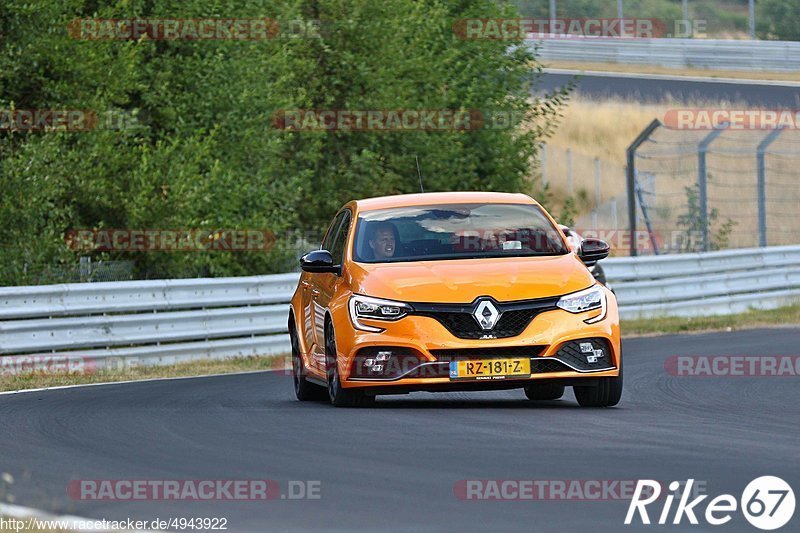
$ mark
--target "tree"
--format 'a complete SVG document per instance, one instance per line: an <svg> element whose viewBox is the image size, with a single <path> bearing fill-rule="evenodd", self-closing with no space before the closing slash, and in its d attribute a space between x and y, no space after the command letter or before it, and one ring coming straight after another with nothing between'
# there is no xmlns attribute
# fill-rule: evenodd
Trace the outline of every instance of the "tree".
<svg viewBox="0 0 800 533"><path fill-rule="evenodd" d="M800 40L800 26L797 22L797 18L800 13L800 0L760 0L757 4L757 18L760 38L776 38L780 40L785 40L796 41Z"/></svg>
<svg viewBox="0 0 800 533"><path fill-rule="evenodd" d="M517 16L512 7L487 0L362 2L354 0L301 0L280 2L219 0L109 0L103 4L46 0L35 4L11 0L0 15L0 109L88 109L137 116L135 127L78 132L0 132L0 221L5 229L0 260L0 284L34 283L50 267L75 265L79 254L65 247L64 232L74 228L197 229L260 228L282 235L291 230L320 232L340 205L353 198L417 191L415 155L420 159L426 190L476 189L522 191L537 154L537 144L552 126L566 93L532 101L530 91L537 67L533 54L517 40L466 40L453 33L453 22L460 18ZM75 40L66 33L70 20L88 18L212 17L263 18L320 25L319 35L280 36L266 41L163 41L143 39L132 41ZM443 132L284 131L270 126L276 111L290 109L398 109L469 110L514 115L513 127ZM172 277L259 274L285 270L296 263L295 248L281 240L270 253L91 253L92 259L133 259L139 277ZM519 128L522 121L534 121L534 127Z"/></svg>

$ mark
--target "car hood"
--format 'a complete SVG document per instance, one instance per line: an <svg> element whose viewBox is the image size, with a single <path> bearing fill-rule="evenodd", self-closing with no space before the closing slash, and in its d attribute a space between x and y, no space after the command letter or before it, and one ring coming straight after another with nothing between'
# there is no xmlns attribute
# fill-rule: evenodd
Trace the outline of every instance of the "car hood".
<svg viewBox="0 0 800 533"><path fill-rule="evenodd" d="M353 292L370 296L412 302L468 303L481 296L490 296L500 302L558 296L587 288L596 280L574 253L559 256L451 260L375 264L351 263L348 272Z"/></svg>

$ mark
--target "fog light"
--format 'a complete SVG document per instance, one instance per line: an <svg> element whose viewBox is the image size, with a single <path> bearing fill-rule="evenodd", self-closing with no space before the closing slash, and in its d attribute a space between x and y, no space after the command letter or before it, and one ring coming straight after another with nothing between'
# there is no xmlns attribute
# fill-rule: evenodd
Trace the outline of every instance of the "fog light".
<svg viewBox="0 0 800 533"><path fill-rule="evenodd" d="M371 346L359 350L353 361L352 372L351 376L355 379L393 379L404 375L418 367L425 359L417 355L415 351L409 348L390 346Z"/></svg>
<svg viewBox="0 0 800 533"><path fill-rule="evenodd" d="M597 349L592 351L592 355L587 355L586 359L588 363L596 363L598 359L604 357L604 354L602 349Z"/></svg>
<svg viewBox="0 0 800 533"><path fill-rule="evenodd" d="M582 353L592 353L594 350L592 343L588 342L581 342L580 345L580 349Z"/></svg>
<svg viewBox="0 0 800 533"><path fill-rule="evenodd" d="M374 358L363 359L363 366L370 372L383 372L385 367L384 363L388 362L391 356L392 351L379 351Z"/></svg>

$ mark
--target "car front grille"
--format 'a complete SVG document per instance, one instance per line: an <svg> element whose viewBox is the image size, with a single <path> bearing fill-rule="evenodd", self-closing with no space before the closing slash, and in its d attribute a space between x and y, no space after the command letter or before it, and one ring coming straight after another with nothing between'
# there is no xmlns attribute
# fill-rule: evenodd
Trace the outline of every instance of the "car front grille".
<svg viewBox="0 0 800 533"><path fill-rule="evenodd" d="M542 312L556 309L557 298L551 298L503 303L492 302L501 315L492 329L485 329L480 326L474 315L478 301L486 298L481 298L470 304L426 304L416 303L412 304L414 308L413 314L434 318L456 337L464 339L483 339L507 338L520 335L535 317Z"/></svg>

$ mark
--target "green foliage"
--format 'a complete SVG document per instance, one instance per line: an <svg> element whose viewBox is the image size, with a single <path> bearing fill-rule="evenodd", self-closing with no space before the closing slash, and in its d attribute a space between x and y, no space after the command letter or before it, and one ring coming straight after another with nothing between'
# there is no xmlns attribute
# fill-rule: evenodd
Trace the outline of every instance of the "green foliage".
<svg viewBox="0 0 800 533"><path fill-rule="evenodd" d="M64 232L78 228L190 229L267 229L280 236L291 230L320 232L343 202L356 198L418 190L414 155L419 156L426 190L524 190L540 141L549 132L566 97L566 90L536 101L528 97L536 65L532 54L508 40L464 40L453 35L452 22L459 18L515 16L514 8L488 0L362 2L354 0L180 0L43 0L34 4L21 0L6 0L0 21L0 109L88 109L136 116L135 127L77 132L0 132L0 221L5 229L0 244L0 284L36 283L42 271L76 265L81 254L66 248ZM116 41L70 39L66 25L76 18L267 17L279 20L321 20L321 37L280 38L264 41ZM274 112L283 109L478 109L488 112L510 112L520 119L511 128L442 132L285 132L270 127ZM280 241L269 253L130 253L91 252L92 260L135 260L137 277L166 277L242 275L284 271L296 263L293 243Z"/></svg>
<svg viewBox="0 0 800 533"><path fill-rule="evenodd" d="M798 24L798 15L800 15L800 0L759 0L756 9L756 18L758 26L758 33L761 38L772 38L782 40L791 40L795 41L800 40L800 24Z"/></svg>
<svg viewBox="0 0 800 533"><path fill-rule="evenodd" d="M684 187L687 198L687 211L677 217L677 226L686 230L688 238L684 239L681 251L690 252L702 251L703 244L701 235L703 234L704 224L699 199L699 189L697 184ZM720 250L728 247L731 234L737 222L729 218L716 229L720 211L716 208L710 208L708 212L707 222L708 226L709 250Z"/></svg>
<svg viewBox="0 0 800 533"><path fill-rule="evenodd" d="M575 199L574 197L570 196L565 199L561 210L556 219L559 223L568 226L573 226L575 223L574 219L578 212Z"/></svg>

